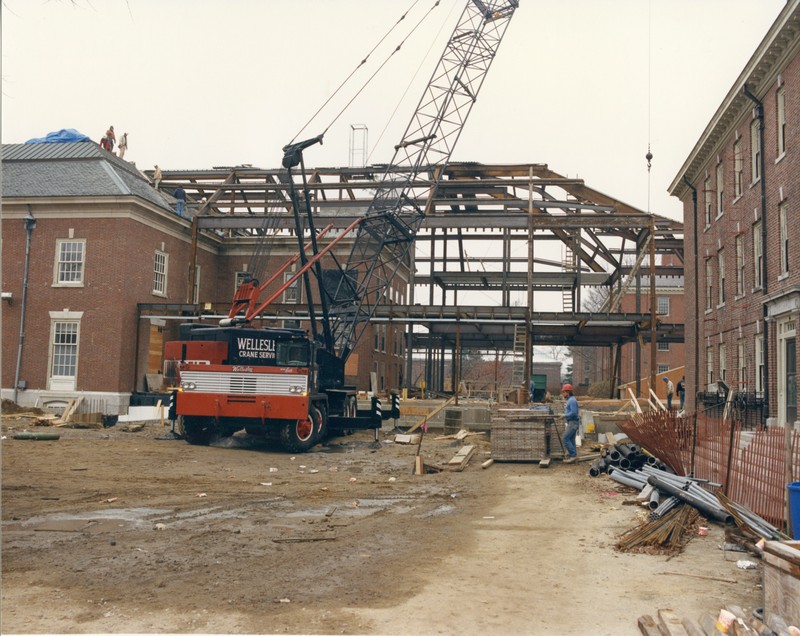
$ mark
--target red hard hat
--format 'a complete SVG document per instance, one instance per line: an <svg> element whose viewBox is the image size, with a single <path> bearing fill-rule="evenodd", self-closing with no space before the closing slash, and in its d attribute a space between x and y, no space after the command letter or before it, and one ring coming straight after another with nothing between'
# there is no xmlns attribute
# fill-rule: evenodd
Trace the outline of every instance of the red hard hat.
<svg viewBox="0 0 800 636"><path fill-rule="evenodd" d="M572 385L570 384L564 384L562 387L562 392L567 391L572 391L574 390Z"/></svg>

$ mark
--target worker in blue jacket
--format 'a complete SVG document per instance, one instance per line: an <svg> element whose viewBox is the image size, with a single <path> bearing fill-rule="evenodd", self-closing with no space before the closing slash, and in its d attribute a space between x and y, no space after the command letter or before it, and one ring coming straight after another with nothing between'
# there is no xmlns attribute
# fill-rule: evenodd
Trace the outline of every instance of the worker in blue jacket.
<svg viewBox="0 0 800 636"><path fill-rule="evenodd" d="M580 423L578 402L574 395L573 385L569 384L564 384L562 388L562 395L566 401L564 416L566 421L566 428L562 438L563 443L567 456L564 460L564 463L572 463L576 461L577 453L576 443L575 442Z"/></svg>

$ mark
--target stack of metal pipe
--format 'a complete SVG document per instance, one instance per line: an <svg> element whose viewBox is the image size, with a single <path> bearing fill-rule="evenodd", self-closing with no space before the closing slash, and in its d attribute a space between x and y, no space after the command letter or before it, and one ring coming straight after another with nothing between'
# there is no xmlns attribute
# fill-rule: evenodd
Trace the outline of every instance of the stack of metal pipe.
<svg viewBox="0 0 800 636"><path fill-rule="evenodd" d="M634 470L642 467L646 465L664 467L656 458L645 452L637 444L629 444L617 443L604 448L601 452L601 458L592 463L589 470L591 476L596 477L603 473L609 472L609 467L618 467L624 470Z"/></svg>

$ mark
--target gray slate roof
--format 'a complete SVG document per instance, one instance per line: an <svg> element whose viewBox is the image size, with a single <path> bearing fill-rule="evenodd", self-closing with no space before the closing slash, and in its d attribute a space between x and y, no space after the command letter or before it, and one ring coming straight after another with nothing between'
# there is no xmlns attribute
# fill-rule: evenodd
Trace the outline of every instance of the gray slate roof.
<svg viewBox="0 0 800 636"><path fill-rule="evenodd" d="M152 187L146 177L132 164L104 150L94 141L30 144L6 144L2 146L2 197L9 198L92 196L136 196L163 208L170 209L169 202L163 194Z"/></svg>

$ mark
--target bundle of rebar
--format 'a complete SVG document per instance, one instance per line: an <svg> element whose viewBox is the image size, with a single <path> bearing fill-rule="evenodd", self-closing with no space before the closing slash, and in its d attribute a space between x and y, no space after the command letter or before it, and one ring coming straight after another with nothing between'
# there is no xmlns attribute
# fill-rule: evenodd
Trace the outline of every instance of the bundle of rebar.
<svg viewBox="0 0 800 636"><path fill-rule="evenodd" d="M683 504L679 504L657 519L650 520L624 533L617 543L616 548L621 551L629 551L640 550L644 548L659 548L665 550L673 551L682 549L686 542L686 532L691 530L699 517L699 512L693 507Z"/></svg>

